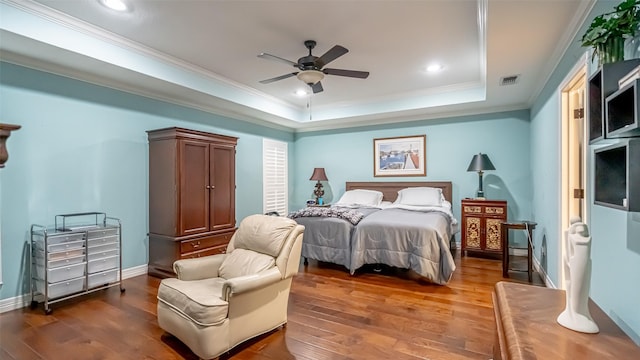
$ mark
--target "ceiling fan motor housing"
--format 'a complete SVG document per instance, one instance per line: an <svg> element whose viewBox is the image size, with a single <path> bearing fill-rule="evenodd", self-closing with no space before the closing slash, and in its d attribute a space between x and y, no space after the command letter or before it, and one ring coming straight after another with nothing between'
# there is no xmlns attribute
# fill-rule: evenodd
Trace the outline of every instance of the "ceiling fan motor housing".
<svg viewBox="0 0 640 360"><path fill-rule="evenodd" d="M323 65L321 61L317 61L318 57L311 55L303 57L301 57L298 61L298 68L301 70L320 70L324 64Z"/></svg>

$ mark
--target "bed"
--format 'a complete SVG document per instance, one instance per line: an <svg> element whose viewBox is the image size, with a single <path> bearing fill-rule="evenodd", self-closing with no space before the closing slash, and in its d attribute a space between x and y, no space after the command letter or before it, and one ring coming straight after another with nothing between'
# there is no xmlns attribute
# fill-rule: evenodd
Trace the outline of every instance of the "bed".
<svg viewBox="0 0 640 360"><path fill-rule="evenodd" d="M435 211L417 211L393 207L391 208L359 208L354 210L364 213L362 219L355 225L342 219L323 217L312 217L296 218L296 221L306 226L302 254L306 262L308 258L343 265L353 274L365 264L383 264L404 269L409 269L428 281L439 284L446 284L455 268L450 248L451 240L457 231L456 221L451 215L447 216ZM374 190L382 193L382 200L388 203L395 202L399 191L408 188L428 188L440 189L443 198L450 203L452 196L452 182L346 182L346 192L358 189Z"/></svg>
<svg viewBox="0 0 640 360"><path fill-rule="evenodd" d="M393 205L371 214L359 222L352 235L350 269L352 275L365 264L383 264L402 269L408 269L427 281L438 284L446 284L455 270L455 264L450 247L453 236L458 230L457 221L451 212L451 182L413 182L411 183L348 183L347 190L352 188L369 189L377 189L383 192L385 200L394 202ZM396 199L399 193L404 195L405 199Z"/></svg>
<svg viewBox="0 0 640 360"><path fill-rule="evenodd" d="M368 206L352 206L348 208L342 208L334 206L331 208L309 208L303 209L288 215L300 224L305 226L305 232L302 249L302 256L306 265L310 259L342 265L350 270L351 252L351 239L354 230L358 223L364 218L375 212L379 211L380 207ZM362 215L355 220L347 216L340 217L336 215L335 211L342 212L346 212L348 216L356 213ZM322 215L322 212L332 211L331 216Z"/></svg>

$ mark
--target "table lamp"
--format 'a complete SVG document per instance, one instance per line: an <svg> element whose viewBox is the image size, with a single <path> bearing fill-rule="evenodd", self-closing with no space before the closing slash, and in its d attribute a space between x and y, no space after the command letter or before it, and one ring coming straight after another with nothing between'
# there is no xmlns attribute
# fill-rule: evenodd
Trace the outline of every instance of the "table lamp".
<svg viewBox="0 0 640 360"><path fill-rule="evenodd" d="M468 168L467 171L477 171L479 176L479 188L477 192L477 198L484 199L483 184L483 171L488 170L495 170L494 166L486 154L478 153L480 154L474 155Z"/></svg>
<svg viewBox="0 0 640 360"><path fill-rule="evenodd" d="M323 186L320 181L328 181L324 168L314 168L313 173L309 180L316 180L317 182L315 186L314 194L316 198L316 204L322 205L322 197L324 194Z"/></svg>

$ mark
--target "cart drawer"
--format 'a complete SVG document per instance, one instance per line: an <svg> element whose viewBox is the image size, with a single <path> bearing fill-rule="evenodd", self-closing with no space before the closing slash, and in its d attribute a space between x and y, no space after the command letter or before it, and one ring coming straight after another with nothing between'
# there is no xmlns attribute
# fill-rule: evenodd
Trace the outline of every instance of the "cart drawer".
<svg viewBox="0 0 640 360"><path fill-rule="evenodd" d="M49 245L54 244L58 244L68 242L72 242L84 240L84 232L75 232L77 233L60 234L50 235L46 238ZM34 234L33 239L38 242L44 242L44 237L40 234Z"/></svg>
<svg viewBox="0 0 640 360"><path fill-rule="evenodd" d="M79 248L81 249L77 249L68 251L55 252L51 253L48 254L48 258L50 261L57 260L61 260L84 255L84 248Z"/></svg>
<svg viewBox="0 0 640 360"><path fill-rule="evenodd" d="M52 284L48 284L47 288L48 292L48 298L51 299L60 297L83 291L85 283L85 276L77 278ZM45 285L44 281L38 280L36 284L37 291L45 295Z"/></svg>
<svg viewBox="0 0 640 360"><path fill-rule="evenodd" d="M67 257L56 260L49 260L47 263L47 268L52 269L60 267L70 266L72 265L81 263L85 261L85 255L78 255L80 256ZM43 260L38 255L38 265L43 264Z"/></svg>
<svg viewBox="0 0 640 360"><path fill-rule="evenodd" d="M88 239L92 239L106 237L113 236L117 235L118 231L116 228L110 228L108 229L104 229L94 230L88 231Z"/></svg>
<svg viewBox="0 0 640 360"><path fill-rule="evenodd" d="M110 236L106 237L103 237L91 239L88 240L88 247L91 248L102 245L111 244L118 244L118 236Z"/></svg>
<svg viewBox="0 0 640 360"><path fill-rule="evenodd" d="M47 281L49 284L67 280L85 275L85 261L77 264L72 265L46 269ZM36 267L36 274L39 279L45 279L45 267L39 264Z"/></svg>
<svg viewBox="0 0 640 360"><path fill-rule="evenodd" d="M84 247L85 241L81 240L79 241L74 241L58 243L53 244L48 242L47 249L44 249L44 241L36 241L36 248L40 250L45 250L48 252L61 252L68 251L76 249L80 249Z"/></svg>
<svg viewBox="0 0 640 360"><path fill-rule="evenodd" d="M100 259L113 256L118 256L119 254L119 250L117 249L113 249L115 250L99 251L93 251L95 250L90 251L88 255L88 261Z"/></svg>
<svg viewBox="0 0 640 360"><path fill-rule="evenodd" d="M117 250L119 249L119 245L116 241L116 243L111 243L100 245L91 246L87 249L89 254L100 253L107 251Z"/></svg>
<svg viewBox="0 0 640 360"><path fill-rule="evenodd" d="M62 266L66 266L76 264L85 261L84 253L83 249L79 249L79 254L77 249L70 252L54 253L49 253L49 258L47 263L47 267L50 268ZM35 263L40 264L44 264L46 260L45 255L45 251L41 250L34 251L35 255ZM51 256L56 255L58 256Z"/></svg>
<svg viewBox="0 0 640 360"><path fill-rule="evenodd" d="M105 271L97 273L91 274L88 277L88 289L109 284L118 281L118 269L113 269L111 270Z"/></svg>
<svg viewBox="0 0 640 360"><path fill-rule="evenodd" d="M110 257L102 258L89 261L88 269L88 273L91 274L98 272L115 268L119 267L119 256L112 256Z"/></svg>

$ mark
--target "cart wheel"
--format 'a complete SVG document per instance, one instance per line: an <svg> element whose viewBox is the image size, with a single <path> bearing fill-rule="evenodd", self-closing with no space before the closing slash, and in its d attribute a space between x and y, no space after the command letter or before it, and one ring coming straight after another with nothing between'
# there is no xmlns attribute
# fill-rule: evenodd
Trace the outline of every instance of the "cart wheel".
<svg viewBox="0 0 640 360"><path fill-rule="evenodd" d="M45 313L46 315L50 315L51 314L53 310L51 309L45 309Z"/></svg>
<svg viewBox="0 0 640 360"><path fill-rule="evenodd" d="M125 288L121 288L120 291L122 293L123 293L127 290Z"/></svg>
<svg viewBox="0 0 640 360"><path fill-rule="evenodd" d="M38 302L34 300L32 301L31 301L30 305L30 309L32 309L32 310L37 308Z"/></svg>

